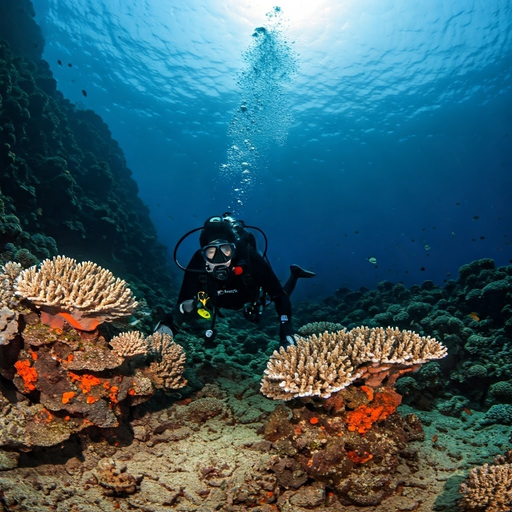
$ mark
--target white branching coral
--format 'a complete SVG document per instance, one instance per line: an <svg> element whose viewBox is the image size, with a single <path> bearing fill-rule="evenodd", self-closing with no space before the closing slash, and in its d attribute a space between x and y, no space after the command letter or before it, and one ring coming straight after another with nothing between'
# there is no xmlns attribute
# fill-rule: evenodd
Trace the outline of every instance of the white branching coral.
<svg viewBox="0 0 512 512"><path fill-rule="evenodd" d="M182 374L183 374L186 357L182 347L174 342L171 336L165 333L156 332L147 338L149 346L149 355L154 359L149 368L154 377L153 381L156 387L162 388L175 389L184 387L187 383Z"/></svg>
<svg viewBox="0 0 512 512"><path fill-rule="evenodd" d="M348 333L352 343L357 346L359 362L391 363L416 365L425 363L430 360L442 358L447 354L447 349L436 340L428 336L424 337L412 331L395 328L379 328L357 327Z"/></svg>
<svg viewBox="0 0 512 512"><path fill-rule="evenodd" d="M331 336L327 332L319 336L313 335L309 338L299 338L296 345L289 346L286 350L282 346L279 352L275 351L268 362L261 388L261 392L265 395L275 399L288 400L295 397L316 396L327 398L334 392L341 390L353 382L360 374L355 370L351 361L345 351L346 347L335 336Z"/></svg>
<svg viewBox="0 0 512 512"><path fill-rule="evenodd" d="M484 464L483 466L475 468L471 470L466 481L461 484L460 491L463 495L460 501L459 505L462 510L470 511L503 512L510 512L512 509L512 464L494 465Z"/></svg>
<svg viewBox="0 0 512 512"><path fill-rule="evenodd" d="M423 337L411 331L402 331L388 327L388 329L359 327L350 331L343 330L333 333L326 332L322 334L298 339L297 344L273 353L267 365L261 387L261 392L271 398L283 400L306 396L318 396L324 398L360 379L364 380L367 385L378 387L386 378L391 385L404 373L418 369L420 365L430 360L442 358L447 354L446 348L436 340L429 337Z"/></svg>
<svg viewBox="0 0 512 512"><path fill-rule="evenodd" d="M78 263L73 259L62 256L58 256L51 259L44 260L39 267L34 266L22 271L16 282L16 295L28 300L51 315L67 313L65 318L72 326L80 329L89 330L104 321L111 321L117 318L130 315L137 308L137 303L131 291L124 280L116 279L111 272L90 261ZM95 322L86 321L95 318Z"/></svg>
<svg viewBox="0 0 512 512"><path fill-rule="evenodd" d="M316 322L308 323L299 328L298 332L301 336L305 337L309 336L313 334L320 334L324 332L335 332L344 329L343 325L338 323L322 321L320 322Z"/></svg>
<svg viewBox="0 0 512 512"><path fill-rule="evenodd" d="M112 347L113 351L119 356L124 357L129 357L146 354L148 350L148 343L144 335L139 331L128 331L120 334L112 338L109 343Z"/></svg>

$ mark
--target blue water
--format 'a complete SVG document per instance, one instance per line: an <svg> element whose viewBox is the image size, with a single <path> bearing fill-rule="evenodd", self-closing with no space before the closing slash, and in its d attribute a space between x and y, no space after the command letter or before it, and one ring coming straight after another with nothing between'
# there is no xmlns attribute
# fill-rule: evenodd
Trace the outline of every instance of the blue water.
<svg viewBox="0 0 512 512"><path fill-rule="evenodd" d="M500 266L511 262L512 210L509 205L512 187L512 3L508 0L431 0L424 2L373 0L283 1L279 12L274 1L139 0L94 0L84 1L34 0L35 13L46 39L45 55L64 95L81 108L89 108L101 115L122 147L163 242L171 249L183 232L201 225L205 218L232 208L239 217L264 229L269 238L269 256L278 275L285 279L289 263L298 263L316 271L318 278L302 282L296 293L302 297L320 297L341 287L373 287L382 280L415 284L431 278L438 284L457 276L458 267L477 258L490 257ZM196 244L195 239L179 253L185 263ZM253 35L258 26L266 30Z"/></svg>

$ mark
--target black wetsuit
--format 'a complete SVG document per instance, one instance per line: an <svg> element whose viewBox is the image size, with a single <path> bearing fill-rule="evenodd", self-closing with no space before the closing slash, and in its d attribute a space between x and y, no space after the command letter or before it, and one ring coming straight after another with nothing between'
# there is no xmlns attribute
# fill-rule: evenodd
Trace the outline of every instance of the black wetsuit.
<svg viewBox="0 0 512 512"><path fill-rule="evenodd" d="M243 258L237 254L232 262L230 276L225 280L218 280L210 273L186 272L178 298L178 306L185 301L196 298L199 291L203 291L210 298L207 304L208 308L239 310L247 304L257 301L260 296L260 288L269 295L275 306L283 332L283 325L286 323L285 334L292 334L293 330L291 322L291 305L289 294L285 291L288 284L283 287L269 264L254 248L249 246ZM187 267L192 270L205 270L205 261L199 249L193 256ZM241 273L237 276L234 269ZM184 315L177 314L178 319ZM296 277L293 283L294 288Z"/></svg>

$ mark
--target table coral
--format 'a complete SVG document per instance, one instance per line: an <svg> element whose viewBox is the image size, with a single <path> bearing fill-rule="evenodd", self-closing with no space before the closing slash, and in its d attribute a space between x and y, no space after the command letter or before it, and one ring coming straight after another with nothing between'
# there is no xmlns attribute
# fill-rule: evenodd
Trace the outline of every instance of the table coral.
<svg viewBox="0 0 512 512"><path fill-rule="evenodd" d="M115 278L111 272L90 261L78 263L73 259L61 255L52 259L44 260L39 268L35 266L28 268L19 275L16 282L16 294L37 306L41 311L42 320L55 328L62 328L64 320L76 329L87 331L93 330L101 323L130 315L138 305L125 281Z"/></svg>
<svg viewBox="0 0 512 512"><path fill-rule="evenodd" d="M447 353L446 347L436 340L429 337L423 337L411 331L392 329L359 327L349 331L344 330L333 333L326 332L306 338L299 338L296 344L274 352L267 364L267 368L261 384L261 392L268 397L281 400L289 400L296 397L315 396L327 398L333 393L345 388L360 378L368 385L376 388L386 380L392 385L399 376L407 372L416 370L427 361L444 357Z"/></svg>

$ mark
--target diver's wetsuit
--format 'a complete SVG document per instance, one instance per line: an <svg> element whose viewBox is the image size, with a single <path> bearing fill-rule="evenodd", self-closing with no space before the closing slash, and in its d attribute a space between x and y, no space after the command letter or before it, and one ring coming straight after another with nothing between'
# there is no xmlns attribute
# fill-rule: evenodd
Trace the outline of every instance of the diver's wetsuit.
<svg viewBox="0 0 512 512"><path fill-rule="evenodd" d="M208 303L209 307L222 308L236 310L243 308L246 304L258 300L260 293L260 288L271 297L280 319L285 316L291 329L291 315L292 311L290 298L287 292L291 293L298 278L292 274L284 287L281 284L268 262L252 247L248 247L246 258L242 259L236 255L232 262L231 269L241 269L241 275L236 275L235 271L230 271L229 277L222 281L217 279L210 273L186 272L178 298L178 305L190 299L197 297L198 292L204 291L210 299ZM197 250L186 268L193 270L205 270L205 262L201 250ZM179 322L178 318L183 319L183 315L177 311L175 318Z"/></svg>

